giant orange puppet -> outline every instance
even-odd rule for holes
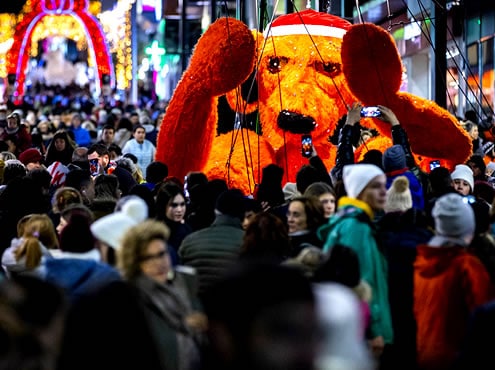
[[[353,25],[341,18],[311,10],[281,16],[274,20],[263,34],[248,29],[242,22],[229,18],[219,19],[209,27],[197,43],[188,68],[184,73],[168,106],[159,134],[156,159],[167,163],[171,175],[181,178],[193,169],[203,171],[211,178],[225,178],[231,186],[239,187],[247,193],[252,192],[260,169],[270,163],[276,163],[285,169],[286,180],[294,181],[297,170],[308,160],[301,155],[301,134],[310,134],[317,152],[330,170],[335,165],[336,147],[327,140],[335,130],[338,121],[353,101],[360,101],[365,105],[385,105],[392,109],[409,135],[412,150],[422,168],[426,169],[430,160],[439,159],[442,165],[451,168],[467,159],[472,152],[471,141],[454,116],[433,102],[399,90],[403,71],[401,60],[393,39],[386,31],[372,24]],[[230,106],[241,117],[256,110],[259,114],[259,131],[234,128],[229,134],[217,134],[218,112],[218,98],[225,94]],[[356,160],[372,147],[383,150],[391,144],[390,126],[377,119],[365,119],[361,125],[375,128],[381,135],[356,150]],[[253,87],[257,90],[257,98],[246,99]]]

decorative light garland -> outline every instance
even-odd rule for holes
[[[88,46],[85,32],[83,26],[73,17],[69,15],[49,15],[45,17],[38,23],[33,31],[31,42],[31,48],[30,55],[36,57],[38,53],[38,42],[52,36],[60,36],[75,41],[78,50],[85,50]]]
[[[40,30],[44,30],[42,25],[40,29],[37,28],[38,24],[44,22],[50,22],[49,17],[72,17],[74,21],[80,24],[84,31],[90,53],[90,59],[94,59],[98,69],[98,77],[100,82],[103,81],[103,76],[106,75],[110,76],[110,85],[115,86],[114,70],[103,32],[96,19],[89,11],[89,0],[27,0],[23,10],[18,18],[14,36],[14,42],[11,48],[7,54],[6,63],[6,69],[7,75],[15,74],[17,81],[15,95],[22,96],[24,92],[25,71],[29,58],[29,54],[33,47],[33,41],[37,39],[34,32]],[[54,35],[61,30],[54,30]],[[89,65],[93,64],[90,60]],[[98,8],[97,6],[92,9]]]
[[[110,51],[116,54],[115,72],[116,76],[116,87],[120,90],[124,90],[128,88],[133,77],[132,72],[133,67],[132,62],[132,54],[131,39],[132,35],[131,14],[132,7],[136,0],[119,0],[115,8],[111,11],[101,13],[98,17],[108,41]]]
[[[13,38],[16,22],[17,24],[17,17],[13,14],[9,14],[5,13],[0,15],[0,78],[4,78],[8,76],[7,75],[5,60],[6,54],[11,47],[14,41]]]

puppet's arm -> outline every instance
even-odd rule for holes
[[[344,73],[349,86],[353,94],[365,105],[383,105],[389,107],[395,114],[408,135],[412,150],[416,156],[420,157],[421,166],[424,170],[428,159],[440,159],[446,168],[453,168],[456,163],[464,163],[471,153],[472,147],[470,138],[454,116],[434,102],[408,93],[399,91],[402,81],[403,70],[401,60],[393,38],[384,29],[372,24],[366,23],[353,26],[344,36],[341,52]],[[390,136],[390,129],[381,122],[375,119],[375,123],[380,132]]]

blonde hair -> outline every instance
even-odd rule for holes
[[[68,206],[72,204],[83,204],[81,193],[76,189],[72,187],[61,187],[56,190],[52,198],[52,208],[54,213],[60,213]]]
[[[169,229],[164,223],[154,220],[146,220],[131,228],[125,233],[122,240],[121,247],[117,252],[117,265],[124,278],[131,280],[141,274],[140,263],[143,255],[145,254],[149,244],[154,240],[158,239],[166,242],[168,240],[170,233]]]
[[[136,181],[138,184],[142,184],[146,182],[142,169],[141,169],[137,164],[135,173],[133,173],[133,176]]]
[[[58,248],[58,241],[53,223],[47,215],[41,214],[33,214],[28,217],[27,220],[21,219],[20,225],[18,225],[18,231],[21,230],[22,234],[21,236],[23,240],[21,245],[15,252],[15,257],[18,262],[24,256],[26,261],[25,264],[27,269],[33,269],[40,265],[42,256],[41,243],[49,249],[54,249]]]
[[[19,238],[23,236],[24,230],[26,224],[29,220],[34,214],[30,214],[23,216],[17,223],[17,237]]]

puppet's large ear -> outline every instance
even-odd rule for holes
[[[188,77],[204,81],[205,85],[204,87],[210,90],[212,96],[219,96],[234,88],[243,82],[248,78],[254,67],[256,53],[254,40],[251,32],[247,26],[241,22],[230,18],[222,18],[213,23],[201,37],[194,49],[187,71],[198,75]]]
[[[168,106],[159,132],[155,160],[161,161],[169,165],[169,174],[182,179],[189,169],[197,170],[202,169],[208,159],[216,132],[218,116],[217,111],[217,103],[218,97],[238,86],[248,78],[252,71],[256,59],[255,40],[249,28],[243,22],[226,17],[217,20],[210,26],[200,38],[194,49],[189,65],[178,84]]]
[[[387,105],[388,97],[393,96],[399,91],[401,85],[403,69],[401,59],[393,39],[384,29],[373,24],[365,23],[352,26],[344,35],[341,48],[342,68],[348,85],[352,92],[359,100],[368,104],[380,104]]]
[[[226,94],[226,98],[229,105],[233,111],[246,114],[253,113],[258,107],[258,83],[256,74],[255,65],[248,79],[241,85],[230,91]],[[253,29],[252,34],[256,43],[256,54],[258,61],[265,41],[263,34]]]

